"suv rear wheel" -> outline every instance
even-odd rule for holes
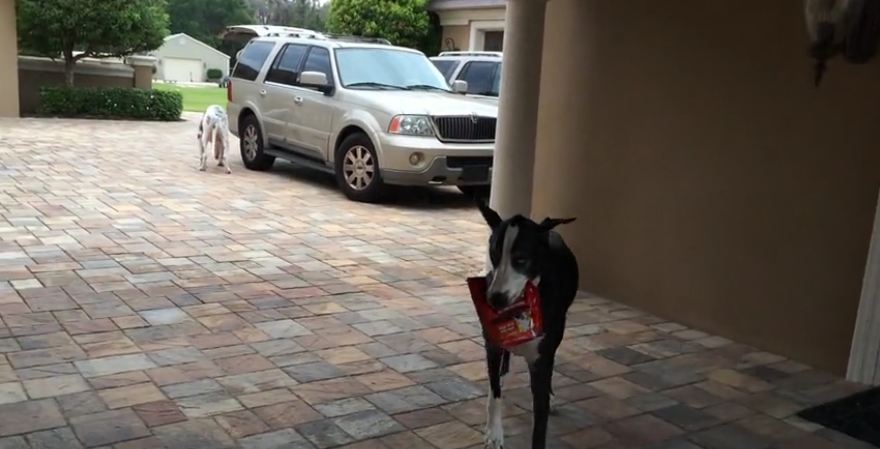
[[[263,150],[264,144],[261,128],[255,116],[249,114],[242,119],[240,127],[240,149],[242,160],[246,168],[251,170],[264,171],[272,167],[275,157],[264,154]]]
[[[335,162],[337,183],[347,197],[352,200],[362,202],[376,202],[381,199],[385,190],[385,186],[380,173],[378,161],[374,147],[370,139],[364,133],[355,133],[345,138],[336,152]]]

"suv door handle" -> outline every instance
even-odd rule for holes
[[[295,96],[293,101],[294,101],[295,104],[300,105],[304,102],[304,98],[300,96]]]
[[[259,92],[260,95],[262,96],[266,96],[267,92],[265,89],[261,89]]]

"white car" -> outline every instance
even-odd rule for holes
[[[453,85],[456,81],[465,81],[468,87],[467,94],[472,95],[497,99],[500,92],[502,61],[502,52],[482,52],[448,51],[440,53],[438,56],[430,58],[432,62],[443,74],[449,84]]]
[[[260,36],[251,39],[240,53],[228,86],[228,109],[231,131],[241,139],[241,154],[246,168],[265,171],[279,158],[334,174],[341,189],[352,201],[380,201],[386,185],[455,185],[467,192],[489,187],[498,107],[452,91],[440,73],[422,52],[396,46],[361,42],[357,39],[334,39],[319,35],[296,36],[292,33]],[[457,92],[466,90],[465,83],[457,83]]]

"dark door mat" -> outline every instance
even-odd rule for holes
[[[880,388],[875,388],[838,400],[805,410],[797,414],[802,418],[808,420],[845,434],[878,447],[880,447]]]

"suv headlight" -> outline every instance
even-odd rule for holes
[[[398,115],[393,117],[389,125],[388,132],[392,134],[416,136],[433,136],[434,134],[429,116],[415,115]]]

